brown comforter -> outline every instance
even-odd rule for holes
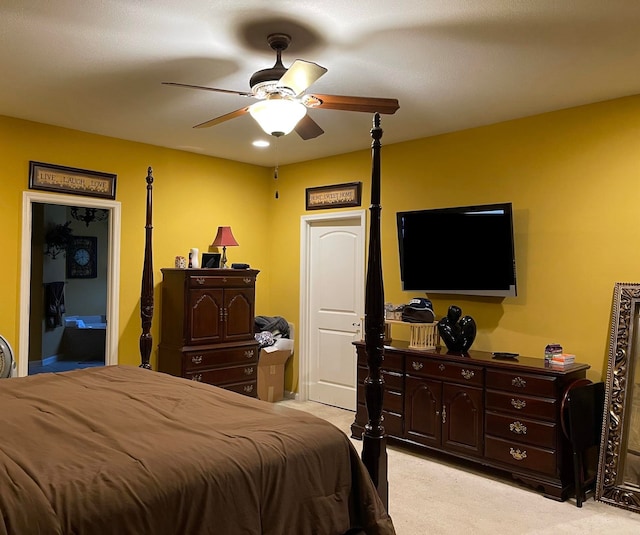
[[[0,381],[0,534],[224,534],[341,534],[358,527],[371,534],[393,534],[393,527],[358,456],[346,435],[329,423],[302,412],[255,400],[217,388],[134,367],[113,366]]]

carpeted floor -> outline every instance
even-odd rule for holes
[[[398,535],[482,535],[486,534],[533,535],[587,534],[636,535],[640,533],[640,515],[595,501],[591,494],[581,508],[576,508],[574,498],[562,503],[551,500],[510,480],[488,475],[447,461],[430,459],[425,455],[413,453],[394,446],[388,446],[389,511]],[[317,403],[286,400],[280,403],[315,415],[329,421],[349,435],[355,413]],[[362,441],[351,439],[357,450],[361,451]]]
[[[90,360],[82,361],[73,361],[60,360],[42,366],[41,361],[29,362],[29,369],[28,374],[33,375],[41,373],[58,372],[68,371],[76,369],[99,366],[104,366],[104,361],[94,361]]]

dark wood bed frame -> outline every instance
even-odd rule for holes
[[[363,435],[362,461],[366,467],[384,505],[388,509],[388,491],[387,468],[386,437],[382,421],[382,404],[384,388],[384,382],[381,372],[381,366],[383,355],[385,328],[384,321],[384,294],[381,257],[380,222],[381,209],[380,198],[380,160],[382,129],[380,125],[380,116],[377,112],[374,116],[371,132],[372,142],[372,169],[368,259],[365,295],[365,345],[367,354],[368,376],[365,381],[365,397],[368,414],[368,420]],[[151,328],[154,310],[154,285],[152,251],[152,199],[153,179],[152,168],[148,167],[147,178],[145,245],[140,308],[142,327],[140,339],[141,368],[151,369],[150,360],[152,341]]]

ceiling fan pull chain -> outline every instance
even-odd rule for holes
[[[278,180],[279,172],[279,161],[278,150],[279,138],[275,137],[275,144],[276,162],[273,177],[276,182]],[[278,189],[276,189],[275,194],[275,199],[279,199],[279,194]]]

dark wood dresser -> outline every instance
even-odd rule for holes
[[[559,369],[546,366],[543,359],[520,357],[516,360],[496,360],[491,353],[471,350],[468,356],[448,354],[446,348],[427,350],[408,349],[408,343],[394,342],[394,346],[385,346],[382,372],[385,383],[383,413],[385,430],[391,442],[447,454],[509,473],[516,479],[554,499],[565,500],[573,482],[571,447],[562,430],[561,405],[566,390],[576,380],[584,378],[589,365],[576,363]],[[355,342],[358,358],[358,401],[356,417],[351,429],[353,438],[360,438],[368,420],[365,405],[364,384],[367,374],[365,346],[363,342]]]
[[[254,340],[255,284],[259,270],[209,269],[162,269],[162,314],[158,363],[158,371],[215,385],[253,397],[257,396],[258,343]]]

